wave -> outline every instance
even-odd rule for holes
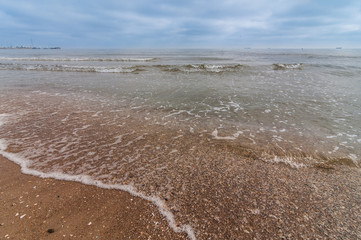
[[[129,64],[128,66],[114,65],[103,66],[97,65],[83,65],[61,64],[43,64],[39,63],[35,64],[17,63],[0,63],[0,70],[9,70],[32,71],[47,71],[70,72],[83,72],[106,73],[138,73],[142,71],[152,71],[156,70],[164,72],[183,73],[207,73],[211,74],[232,73],[241,73],[247,71],[255,71],[257,72],[270,69],[272,66],[274,70],[302,70],[303,66],[303,63],[287,64],[276,63],[272,65],[257,66],[257,67],[239,64],[197,64],[175,65],[149,65]]]
[[[73,62],[81,61],[102,62],[150,62],[155,61],[158,59],[156,58],[52,58],[32,57],[24,58],[4,57],[0,57],[0,60],[17,61],[60,61],[58,62],[67,61],[75,61]]]
[[[0,70],[12,70],[35,71],[47,71],[70,72],[85,72],[108,73],[138,73],[142,71],[153,69],[157,69],[161,71],[168,72],[173,72],[196,73],[198,72],[203,73],[213,73],[234,72],[238,72],[248,67],[243,65],[238,64],[226,65],[215,65],[199,64],[177,65],[152,65],[148,66],[144,65],[122,66],[80,66],[76,65],[56,64],[53,65],[49,64],[27,64],[5,63],[0,63]]]
[[[118,66],[114,67],[94,66],[80,66],[58,65],[50,65],[38,64],[34,65],[18,64],[1,64],[0,62],[0,70],[9,70],[32,71],[45,71],[68,72],[83,72],[106,73],[137,73],[144,70],[137,66],[125,67]]]
[[[239,64],[218,65],[212,64],[188,64],[186,65],[157,65],[153,66],[156,67],[166,72],[185,72],[189,73],[196,72],[205,72],[214,73],[231,72],[235,72],[240,71],[246,68],[247,68],[247,66]]]
[[[22,173],[35,176],[42,178],[51,178],[59,180],[79,182],[86,185],[90,185],[105,189],[114,189],[123,191],[128,193],[136,197],[138,197],[150,202],[158,208],[159,212],[166,220],[168,224],[173,231],[177,233],[185,233],[190,240],[196,240],[196,236],[192,226],[188,224],[180,225],[176,222],[175,217],[161,198],[156,196],[149,196],[139,191],[133,186],[130,183],[129,185],[123,184],[106,184],[101,181],[95,179],[88,175],[73,175],[60,172],[43,172],[33,169],[29,167],[30,161],[19,154],[11,153],[6,151],[7,145],[6,141],[0,138],[0,155],[15,163],[20,166]]]
[[[276,70],[302,70],[303,64],[303,63],[286,64],[279,63],[275,63],[274,65],[273,63],[273,69]]]

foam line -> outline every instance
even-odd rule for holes
[[[298,163],[294,161],[293,161],[291,157],[283,157],[274,156],[274,158],[272,159],[268,159],[264,160],[267,162],[282,163],[283,163],[290,166],[291,168],[300,169],[298,168],[303,168],[307,167],[306,165],[302,163]]]
[[[42,178],[51,178],[61,180],[79,182],[86,185],[91,185],[99,187],[105,189],[114,189],[124,191],[136,197],[139,197],[145,200],[150,202],[157,207],[160,213],[167,221],[169,225],[174,232],[179,233],[183,232],[187,234],[188,238],[191,240],[196,240],[195,233],[191,225],[184,225],[178,226],[174,217],[174,216],[163,201],[159,197],[153,196],[147,196],[143,193],[139,192],[131,185],[110,184],[106,184],[100,181],[94,179],[90,176],[86,175],[73,175],[56,172],[45,173],[29,168],[29,160],[18,155],[13,153],[6,152],[7,145],[4,139],[0,139],[0,154],[11,161],[19,165],[22,173],[35,176]]]
[[[85,58],[87,57],[81,58],[44,58],[30,57],[26,58],[26,57],[21,58],[11,57],[0,57],[0,60],[22,61],[91,61],[110,62],[148,62],[157,60],[157,58]]]

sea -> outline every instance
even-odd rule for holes
[[[286,172],[291,177],[316,172],[320,169],[359,169],[361,165],[361,49],[0,49],[0,154],[21,166],[23,172],[33,175],[80,182],[105,188],[122,190],[147,200],[156,205],[173,230],[184,233],[189,239],[236,239],[235,232],[250,233],[238,227],[250,221],[239,209],[238,203],[244,207],[246,180],[252,179],[254,186],[262,186],[264,182],[254,183],[268,171],[274,179]],[[263,208],[254,206],[254,201],[258,201],[255,193],[252,203],[251,215],[259,215]],[[257,237],[266,236],[259,231]]]

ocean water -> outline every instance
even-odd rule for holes
[[[175,231],[183,231],[192,239],[204,237],[206,232],[211,232],[204,222],[223,218],[216,212],[229,211],[233,206],[224,207],[220,199],[209,203],[213,210],[206,211],[202,201],[210,195],[227,197],[239,193],[240,186],[235,182],[247,165],[269,168],[290,169],[295,172],[310,171],[320,166],[327,168],[345,167],[359,169],[361,164],[361,50],[345,50],[327,49],[319,50],[243,49],[223,50],[219,49],[159,50],[17,50],[1,49],[0,57],[0,153],[6,157],[22,166],[22,171],[39,176],[78,181],[103,187],[121,189],[151,201],[157,206]],[[215,230],[213,237],[219,237]]]

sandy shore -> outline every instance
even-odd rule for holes
[[[28,95],[25,100],[20,98],[24,93],[3,96],[5,118],[0,130],[0,135],[3,140],[1,150],[15,156],[25,156],[33,165],[28,168],[43,172],[59,171],[70,175],[85,174],[97,180],[103,179],[112,184],[131,184],[147,196],[156,196],[165,203],[179,225],[191,225],[198,239],[361,239],[361,171],[347,158],[339,158],[315,164],[310,161],[296,162],[288,158],[296,148],[305,143],[294,140],[273,149],[281,154],[276,158],[264,156],[264,145],[272,149],[272,139],[265,136],[256,143],[241,137],[229,141],[233,130],[224,129],[222,134],[215,132],[212,124],[203,126],[205,130],[189,129],[189,121],[183,124],[179,115],[171,121],[161,112],[138,109],[133,112],[125,106],[118,112],[118,106],[106,108],[87,101],[77,101],[73,98]],[[174,233],[153,204],[118,190],[108,190],[73,182],[44,179],[21,174],[19,167],[2,157],[0,166],[0,239],[186,239],[185,235]],[[311,136],[307,143],[317,145],[315,149],[322,149],[322,142],[313,141]],[[13,119],[8,113],[27,111]],[[301,159],[309,155],[300,153]]]
[[[21,173],[19,166],[0,156],[0,239],[128,239],[186,239],[185,235],[174,233],[155,207],[146,201],[121,191],[115,190],[107,190],[74,182],[61,181],[52,179],[43,179]]]

